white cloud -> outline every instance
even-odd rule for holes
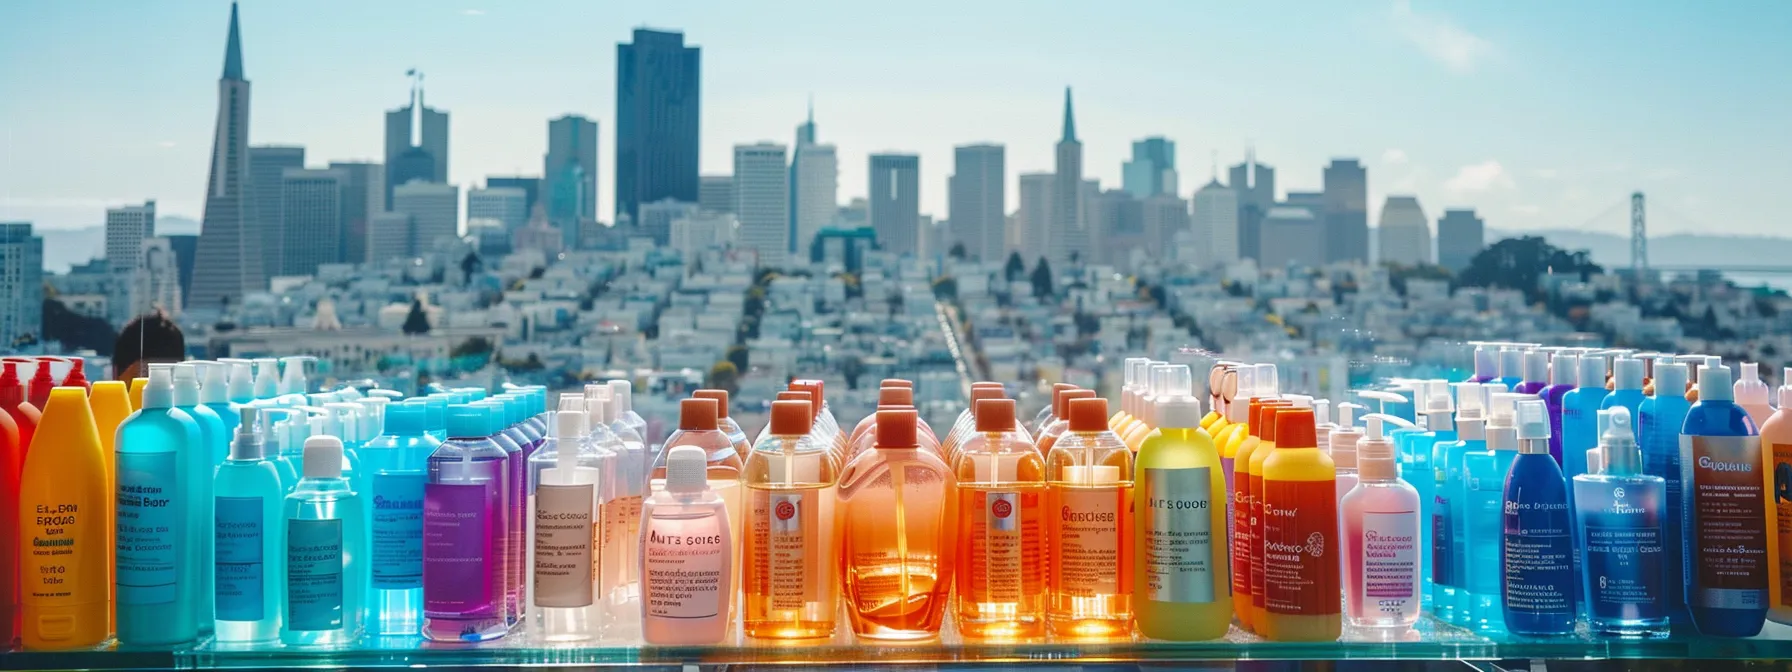
[[[477,9],[461,9],[460,14],[467,16],[482,16],[486,14],[485,10]]]
[[[1388,165],[1398,165],[1405,164],[1408,160],[1408,156],[1403,150],[1396,148],[1391,148],[1384,151],[1381,158],[1382,163]]]
[[[1509,189],[1516,185],[1514,181],[1497,160],[1490,160],[1461,167],[1453,177],[1446,181],[1444,187],[1453,192],[1482,192],[1497,189]]]
[[[1431,58],[1457,74],[1467,74],[1495,55],[1497,50],[1493,43],[1464,29],[1445,17],[1418,14],[1413,11],[1410,0],[1397,0],[1391,13],[1391,21],[1396,32]]]

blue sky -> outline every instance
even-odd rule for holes
[[[1050,170],[1065,85],[1073,86],[1087,172],[1116,188],[1132,139],[1161,134],[1177,142],[1184,195],[1208,179],[1213,154],[1227,165],[1253,146],[1260,160],[1277,167],[1281,190],[1319,189],[1321,167],[1333,156],[1360,157],[1369,168],[1372,215],[1386,193],[1415,193],[1433,219],[1446,207],[1476,206],[1493,228],[1628,228],[1621,204],[1634,189],[1648,192],[1655,232],[1786,233],[1792,200],[1792,3],[1781,0],[1428,2],[1398,0],[1229,2],[1182,0],[1121,2],[913,0],[897,4],[829,1],[541,0],[249,0],[241,5],[246,70],[253,84],[252,143],[305,144],[310,162],[379,158],[382,112],[405,101],[407,67],[426,72],[429,102],[452,113],[451,180],[473,186],[490,174],[539,173],[548,118],[571,111],[601,123],[600,213],[612,208],[615,46],[636,26],[680,29],[703,50],[703,172],[729,172],[732,144],[769,139],[789,144],[812,93],[821,140],[840,147],[842,200],[865,192],[867,153],[897,149],[922,155],[922,209],[944,218],[952,145],[983,141],[1006,143],[1011,211],[1018,173]],[[58,228],[99,224],[105,207],[156,198],[164,214],[199,216],[228,12],[227,1],[9,0],[0,4],[0,218]]]

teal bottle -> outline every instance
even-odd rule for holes
[[[1449,584],[1439,583],[1433,594],[1433,610],[1441,619],[1460,625],[1470,624],[1474,617],[1474,601],[1468,589],[1469,553],[1467,528],[1468,516],[1464,514],[1468,495],[1467,457],[1488,452],[1486,434],[1489,391],[1501,389],[1498,384],[1457,383],[1456,394],[1455,442],[1437,444],[1436,452],[1441,459],[1435,471],[1437,478],[1432,519],[1433,571],[1449,578]]]
[[[368,526],[369,587],[366,629],[369,635],[416,635],[423,627],[422,576],[423,506],[427,459],[442,443],[427,431],[427,403],[416,399],[394,404],[383,401],[383,429],[361,449],[362,477],[367,498]]]
[[[235,434],[239,421],[240,412],[230,400],[228,381],[228,365],[221,362],[194,362],[199,368],[200,387],[199,389],[200,403],[213,411],[223,424],[226,438]]]
[[[196,486],[190,499],[194,503],[197,526],[193,529],[200,531],[199,578],[200,596],[213,595],[213,572],[205,570],[213,565],[214,542],[213,535],[202,533],[213,520],[213,504],[212,487],[215,470],[227,457],[231,438],[223,422],[214,410],[200,403],[199,368],[191,363],[174,364],[174,407],[187,413],[198,424],[204,450],[191,452],[192,459],[184,464],[194,470],[192,481]],[[213,602],[202,597],[198,601],[197,626],[201,634],[211,633],[213,622]]]
[[[1622,407],[1626,409],[1633,422],[1633,434],[1640,435],[1637,425],[1640,421],[1640,408],[1646,398],[1643,392],[1645,372],[1643,360],[1626,357],[1620,357],[1614,361],[1613,368],[1614,389],[1602,402],[1600,410],[1609,410],[1613,408]]]
[[[141,408],[121,423],[115,447],[117,506],[115,594],[117,638],[121,646],[162,648],[194,641],[198,635],[198,590],[193,589],[201,584],[200,539],[210,522],[194,516],[202,507],[193,498],[199,487],[193,480],[198,471],[188,465],[209,461],[199,426],[188,413],[173,407],[173,364],[151,364]]]
[[[1565,476],[1571,478],[1589,472],[1585,452],[1598,446],[1600,438],[1597,414],[1609,393],[1604,386],[1607,375],[1607,365],[1603,357],[1589,352],[1578,361],[1577,387],[1563,396],[1561,424],[1561,463]]]
[[[1660,555],[1660,597],[1664,610],[1671,619],[1683,623],[1689,618],[1685,600],[1681,550],[1686,542],[1682,526],[1683,496],[1681,431],[1692,405],[1686,398],[1687,368],[1684,364],[1662,361],[1655,366],[1655,393],[1640,406],[1640,419],[1633,425],[1638,431],[1635,435],[1641,451],[1641,474],[1662,479],[1664,491],[1661,504],[1661,543],[1669,551]]]
[[[449,393],[434,393],[424,398],[427,411],[427,431],[439,441],[445,441],[447,437],[447,418],[448,406],[453,402]]]
[[[334,436],[311,436],[304,442],[303,475],[296,489],[284,499],[284,551],[286,555],[281,640],[286,646],[310,648],[337,648],[349,646],[357,640],[362,630],[362,596],[365,584],[365,558],[361,543],[363,518],[361,500],[341,473],[344,461],[341,441]]]
[[[274,642],[279,639],[282,610],[279,602],[284,590],[286,548],[282,544],[283,533],[282,510],[284,495],[276,469],[268,457],[255,408],[244,406],[239,411],[240,417],[228,459],[218,468],[214,483],[214,641],[221,646],[250,646]]]
[[[305,415],[302,411],[275,407],[265,400],[258,400],[250,406],[263,410],[267,445],[270,458],[276,467],[284,492],[289,492],[296,486],[299,479],[299,464],[302,454],[302,444],[289,446],[294,443],[292,427],[294,422],[305,422]]]

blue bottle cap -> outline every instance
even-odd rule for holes
[[[447,428],[447,412],[452,403],[448,397],[432,395],[423,399],[426,407],[426,426],[429,431],[441,431]]]
[[[452,391],[464,395],[469,402],[485,400],[487,397],[486,389],[480,388],[466,387],[468,388],[457,388]]]
[[[447,428],[448,436],[452,438],[476,438],[488,436],[492,433],[488,430],[490,416],[487,408],[473,405],[454,405],[447,408]]]
[[[499,401],[503,404],[506,425],[515,425],[522,422],[527,416],[526,401],[521,396],[513,394],[502,394],[492,398]]]
[[[385,411],[384,433],[397,436],[417,436],[427,431],[428,419],[428,405],[426,401],[413,399],[408,401],[387,405]]]

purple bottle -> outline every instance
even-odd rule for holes
[[[506,467],[512,487],[508,493],[508,502],[505,509],[508,520],[508,534],[505,545],[506,570],[505,591],[508,622],[513,626],[521,622],[523,617],[525,566],[524,534],[526,522],[528,469],[527,469],[528,451],[524,449],[526,439],[508,424],[504,402],[495,398],[476,402],[472,405],[488,408],[493,415],[491,438],[506,454]]]
[[[1578,388],[1579,355],[1574,354],[1556,354],[1549,363],[1549,385],[1538,394],[1544,401],[1551,428],[1549,443],[1551,455],[1556,458],[1559,465],[1563,463],[1563,427],[1564,402],[1566,394]]]
[[[450,438],[429,455],[424,493],[423,586],[424,616],[423,636],[434,641],[483,641],[503,637],[510,629],[507,595],[509,522],[507,515],[512,484],[506,451],[489,438],[500,426],[490,406],[456,405],[447,410],[447,433]]]
[[[1549,385],[1550,355],[1547,351],[1539,350],[1531,350],[1523,353],[1523,368],[1522,381],[1512,391],[1516,393],[1534,395],[1538,394]]]

